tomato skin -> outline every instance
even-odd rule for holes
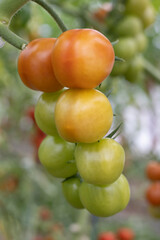
[[[59,82],[57,81],[52,67],[51,60],[51,54],[54,44],[56,40],[55,38],[42,38],[40,39],[36,39],[32,41],[28,44],[24,50],[22,50],[19,56],[18,63],[18,71],[21,79],[24,84],[28,87],[34,90],[37,90],[45,92],[54,92],[59,90],[63,88]]]
[[[100,139],[107,133],[111,126],[113,118],[113,114],[111,105],[107,98],[104,94],[97,90],[93,89],[68,89],[61,94],[56,104],[55,111],[55,121],[56,125],[59,135],[67,141],[72,142],[80,142],[89,143],[98,141]]]
[[[53,135],[58,135],[58,133],[55,125],[54,116],[55,106],[58,99],[58,98],[62,92],[63,91],[56,91],[58,92],[50,93],[43,93],[39,98],[35,108],[35,116],[36,122],[40,129],[48,135],[55,136]]]
[[[140,33],[136,36],[135,37],[135,38],[137,45],[138,52],[142,52],[146,49],[148,44],[148,40],[144,33],[142,33],[144,32]]]
[[[56,77],[59,82],[64,86],[71,88],[86,88],[88,89],[97,87],[110,73],[112,69],[114,62],[115,57],[114,52],[112,45],[108,39],[104,35],[97,31],[92,29],[73,29],[65,32],[60,35],[57,39],[53,49],[52,56],[52,62]]]
[[[125,76],[128,81],[132,82],[136,82],[140,73],[142,72],[144,67],[144,63],[143,59],[141,55],[136,55],[138,56],[135,56],[132,60],[128,62],[128,67],[125,73]]]
[[[149,203],[154,206],[160,206],[160,182],[157,181],[157,182],[152,183],[148,188],[146,192],[146,198]]]
[[[135,16],[125,16],[117,25],[115,28],[115,32],[118,36],[122,36],[133,37],[135,36],[142,31],[143,28],[140,19]]]
[[[80,179],[76,177],[72,177],[68,179],[67,179],[62,182],[62,185],[63,193],[68,203],[72,205],[74,207],[78,209],[80,209],[84,208],[80,200],[79,193],[79,188],[81,184]]]
[[[143,24],[144,28],[146,28],[152,24],[155,20],[155,17],[156,15],[154,7],[151,5],[147,7],[142,14],[141,17]]]
[[[98,237],[98,240],[117,240],[116,235],[114,233],[110,232],[102,232],[104,233],[100,233]]]
[[[146,174],[147,178],[151,180],[152,181],[156,181],[160,180],[160,162],[152,161],[150,162],[149,162],[146,168]]]
[[[74,151],[75,145],[71,143],[65,141],[59,137],[57,136],[47,136],[40,145],[38,153],[40,161],[50,174],[58,178],[66,178],[76,174],[77,170],[75,162],[73,159],[74,155]]]
[[[119,38],[119,42],[115,45],[114,44],[114,48],[116,56],[117,56],[124,59],[125,60],[129,60],[133,58],[136,54],[137,52],[137,48],[135,39],[130,37],[122,37],[124,38]]]
[[[127,0],[126,5],[126,12],[130,14],[137,15],[137,16],[141,15],[142,12],[149,6],[150,2],[150,0]]]
[[[118,62],[120,61],[116,62],[115,63],[111,73],[111,76],[117,76],[122,75],[126,72],[128,65],[128,63],[126,62]]]
[[[128,228],[122,228],[118,230],[117,235],[119,240],[133,240],[135,236],[135,235],[132,229]]]
[[[110,184],[117,180],[121,174],[123,170],[125,161],[125,153],[121,145],[114,140],[109,138],[105,138],[107,139],[101,139],[99,142],[87,144],[83,143],[79,143],[76,147],[75,152],[75,158],[77,167],[79,172],[81,176],[84,180],[85,182],[96,185],[105,185]]]
[[[80,197],[82,203],[85,208],[91,213],[96,216],[103,217],[108,217],[113,215],[123,210],[127,205],[129,201],[130,195],[130,190],[128,182],[124,175],[122,175],[118,178],[119,179],[110,185],[102,186],[97,186],[84,182],[83,181],[79,189]]]

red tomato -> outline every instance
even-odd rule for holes
[[[148,178],[149,179],[153,181],[155,181],[160,180],[160,162],[152,161],[148,163],[146,170],[146,174]]]
[[[71,88],[94,88],[98,86],[110,73],[112,69],[114,62],[115,57],[114,52],[112,45],[108,39],[104,35],[97,31],[92,29],[73,29],[65,32],[60,35],[57,39],[53,49],[52,56],[52,62],[56,78],[62,85]]]
[[[48,208],[44,207],[42,207],[42,209],[40,211],[40,218],[43,220],[47,220],[51,219],[51,212]]]
[[[119,240],[133,240],[135,236],[135,235],[132,229],[128,228],[122,228],[118,230],[117,235]]]
[[[104,232],[100,234],[98,238],[98,240],[117,240],[116,235],[114,233],[110,232]]]
[[[150,204],[156,206],[160,206],[160,182],[155,182],[153,183],[152,183],[149,187],[146,192],[146,198]]]
[[[56,40],[55,38],[44,38],[40,39],[36,39],[30,42],[25,49],[21,51],[18,61],[18,71],[21,78],[21,79],[26,86],[34,90],[37,90],[45,92],[54,92],[59,90],[62,88],[61,84],[57,81],[52,67],[51,60],[51,54],[54,44]]]

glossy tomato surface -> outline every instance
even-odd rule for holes
[[[53,136],[58,134],[55,124],[54,116],[55,106],[56,103],[58,98],[62,92],[62,91],[63,90],[52,93],[43,93],[39,98],[36,105],[35,110],[35,116],[36,122],[40,129],[48,135],[49,135]]]
[[[34,90],[37,90],[45,92],[54,92],[59,90],[63,88],[62,87],[61,85],[56,79],[51,62],[51,53],[56,40],[55,38],[43,38],[39,39],[36,39],[32,41],[28,44],[24,50],[22,50],[19,56],[18,63],[18,71],[21,79],[24,84],[28,87]]]
[[[92,29],[73,29],[67,31],[63,33],[57,38],[52,54],[52,61],[55,74],[58,81],[64,86],[71,88],[94,88],[98,86],[110,73],[112,69],[114,62],[115,57],[114,52],[112,45],[108,39],[104,35],[97,31]]]
[[[151,180],[151,181],[155,181],[160,180],[160,162],[152,161],[150,162],[149,162],[146,168],[146,172],[147,178]]]
[[[103,137],[107,133],[111,126],[113,118],[113,114],[111,105],[107,98],[104,94],[97,90],[93,89],[70,89],[63,92],[60,96],[56,104],[55,111],[55,121],[56,125],[59,135],[67,141],[72,142],[81,142],[88,143],[95,142]]]
[[[59,137],[57,136],[51,137],[53,136],[47,136],[40,145],[38,153],[40,161],[49,173],[58,178],[66,178],[71,176],[75,174],[77,171],[76,165],[74,159],[74,153],[75,145],[71,143],[65,141]]]
[[[129,201],[130,197],[130,190],[128,182],[124,175],[121,175],[113,184],[104,186],[95,186],[95,185],[84,182],[82,182],[82,183],[79,190],[80,194],[80,198],[83,205],[89,212],[96,216],[103,217],[108,217],[113,215],[123,210],[127,205]]]
[[[134,240],[135,239],[135,235],[132,229],[128,228],[120,228],[117,233],[118,239],[121,240]]]
[[[125,161],[125,153],[121,145],[114,140],[109,138],[107,138],[99,141],[95,143],[86,144],[84,143],[80,143],[76,146],[75,153],[75,158],[77,167],[79,172],[81,176],[86,182],[97,185],[103,185],[110,184],[117,180],[121,174],[122,173]]]
[[[158,181],[156,182],[151,184],[148,188],[146,192],[146,198],[150,204],[156,206],[160,206],[160,181]]]
[[[74,207],[80,209],[84,208],[81,202],[79,195],[79,188],[81,184],[80,179],[76,177],[72,177],[70,178],[69,178],[63,181],[62,184],[63,193],[68,203]]]

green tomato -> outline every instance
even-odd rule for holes
[[[58,178],[66,178],[76,174],[77,170],[76,165],[74,159],[74,154],[75,144],[67,142],[59,137],[60,136],[47,136],[42,142],[39,148],[38,154],[39,156],[40,161],[45,168],[46,168],[49,173]]]
[[[137,45],[138,52],[142,52],[146,49],[148,44],[148,40],[144,33],[142,32],[140,33],[136,36],[135,37],[135,38]]]
[[[154,7],[151,5],[147,7],[144,11],[143,13],[142,11],[141,19],[143,23],[144,28],[146,28],[152,24],[155,20],[155,17],[156,15]]]
[[[137,51],[136,41],[132,38],[120,38],[118,43],[115,46],[114,44],[115,55],[119,57],[125,59],[123,60],[128,60],[132,58],[136,55]]]
[[[80,179],[76,177],[72,177],[67,179],[62,182],[62,188],[64,196],[68,203],[74,207],[80,209],[84,208],[81,202],[79,195],[79,188],[81,184]]]
[[[127,0],[126,5],[126,12],[130,14],[139,16],[148,6],[150,4],[150,0]]]
[[[121,145],[114,140],[109,138],[106,138],[94,143],[87,144],[83,143],[79,143],[76,147],[75,152],[75,158],[77,167],[79,172],[81,176],[86,182],[97,185],[104,185],[113,183],[121,174],[122,173],[125,161],[125,153]]]
[[[84,182],[83,181],[79,189],[80,198],[83,205],[89,212],[96,216],[103,217],[108,217],[113,215],[123,210],[127,205],[129,201],[130,197],[130,190],[128,182],[124,175],[122,175],[118,178],[119,179],[110,185],[102,186],[97,186]]]
[[[128,65],[128,68],[125,74],[126,79],[131,82],[137,82],[139,79],[141,75],[141,73],[143,70],[144,66],[143,57],[141,55],[137,55],[134,59],[133,57],[133,60],[130,61]]]
[[[135,16],[125,16],[117,25],[115,28],[115,33],[119,36],[133,37],[135,36],[142,31],[143,28],[141,20]]]
[[[58,135],[58,133],[55,125],[54,116],[54,112],[56,103],[58,98],[62,92],[63,90],[62,91],[58,91],[53,93],[43,93],[39,98],[35,108],[35,116],[36,122],[39,127],[42,131],[48,135],[55,136],[53,135]]]
[[[111,76],[115,76],[124,75],[125,71],[126,72],[128,65],[128,63],[126,62],[120,62],[118,61],[114,63],[114,66],[111,73]]]

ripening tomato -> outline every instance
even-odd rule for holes
[[[32,41],[27,45],[25,49],[21,51],[18,61],[18,71],[21,79],[24,84],[28,87],[34,90],[37,90],[45,92],[54,92],[59,90],[63,88],[62,87],[61,85],[56,79],[53,68],[52,69],[51,58],[51,53],[56,40],[55,38],[42,38],[40,39],[36,39]]]
[[[113,215],[123,210],[127,205],[129,201],[130,195],[130,190],[128,182],[124,175],[122,175],[113,183],[109,185],[99,186],[98,186],[84,182],[81,183],[79,190],[80,195],[80,199],[84,207],[91,213],[96,216],[103,217],[108,217]]]
[[[74,207],[80,209],[84,208],[81,202],[79,195],[79,188],[81,184],[80,179],[77,177],[70,177],[72,178],[65,179],[62,183],[62,187],[63,193],[65,197],[65,198],[69,204],[70,204]]]
[[[116,56],[117,56],[124,59],[125,60],[129,60],[133,58],[136,54],[137,52],[137,48],[135,39],[130,37],[122,37],[124,38],[119,38],[119,42],[115,45],[114,44],[114,48]]]
[[[55,121],[56,125],[59,135],[67,141],[72,142],[81,142],[88,143],[95,142],[104,137],[110,128],[112,123],[113,118],[113,114],[111,105],[107,98],[104,94],[97,90],[93,89],[68,89],[62,93],[58,99],[55,108]]]
[[[50,174],[58,178],[66,178],[76,174],[77,170],[76,165],[74,159],[74,154],[75,144],[70,143],[65,141],[59,137],[57,136],[47,136],[40,145],[38,153],[40,161]]]
[[[112,232],[102,232],[104,233],[100,233],[98,237],[98,240],[117,240],[116,235]]]
[[[110,73],[112,69],[114,62],[115,57],[114,52],[112,45],[108,39],[104,35],[97,31],[93,29],[73,29],[65,32],[60,35],[57,39],[53,49],[52,56],[52,61],[55,74],[58,81],[64,86],[71,88],[94,88],[98,86]]]
[[[118,36],[122,36],[133,37],[135,36],[142,31],[143,27],[142,29],[142,23],[140,19],[135,16],[126,16],[121,20],[119,21],[115,28],[115,32]]]
[[[150,179],[152,181],[156,181],[160,180],[160,162],[152,161],[148,163],[146,170],[146,174],[149,180]]]
[[[148,202],[152,205],[156,206],[160,206],[160,182],[157,181],[157,182],[152,183],[148,188],[146,192],[146,198]]]
[[[132,229],[128,228],[120,228],[117,233],[118,239],[121,240],[133,240],[135,237],[135,235]]]
[[[58,134],[55,124],[54,117],[55,105],[58,98],[62,92],[63,91],[58,91],[54,93],[43,93],[39,98],[35,108],[35,118],[36,122],[40,129],[48,135],[49,135],[53,136]]]
[[[117,180],[121,174],[122,173],[125,161],[125,154],[124,150],[121,145],[114,140],[109,138],[105,138],[107,139],[102,139],[99,141],[95,143],[89,143],[91,144],[80,143],[76,146],[75,153],[75,158],[77,167],[80,174],[84,181],[95,185],[105,185],[110,184]]]

